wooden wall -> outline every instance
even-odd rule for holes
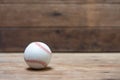
[[[120,50],[120,0],[0,0],[0,51],[2,52],[9,51],[11,52],[16,51],[14,52],[24,51],[24,49],[30,42],[35,41],[40,41],[44,42],[49,45],[52,50],[52,51],[57,52],[66,52],[70,51],[75,52],[114,52],[112,51],[119,52]]]

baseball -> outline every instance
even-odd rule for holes
[[[29,44],[26,48],[24,52],[24,58],[25,62],[29,65],[28,66],[34,69],[41,69],[46,67],[49,63],[51,59],[52,53],[50,49],[45,43],[41,42],[33,42]]]

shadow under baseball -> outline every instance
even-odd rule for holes
[[[31,67],[26,68],[26,70],[31,71],[49,71],[53,69],[53,68],[48,66],[48,67],[41,69],[37,69],[29,68]]]

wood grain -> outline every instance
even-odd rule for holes
[[[30,42],[35,41],[40,41],[44,42],[49,45],[52,50],[52,51],[59,52],[57,51],[62,52],[63,51],[67,52],[71,51],[76,52],[111,52],[116,51],[116,52],[120,51],[120,42],[119,44],[120,39],[120,35],[119,33],[120,29],[107,29],[103,28],[99,29],[91,29],[81,28],[83,29],[77,28],[22,28],[24,29],[18,28],[5,28],[1,30],[0,29],[1,35],[0,33],[1,37],[0,45],[0,51],[24,51],[25,48]]]
[[[32,4],[30,3],[35,4],[33,3],[38,4],[80,4],[93,3],[104,3],[115,4],[119,4],[120,2],[119,0],[0,0],[0,3],[3,4],[9,4],[7,3],[12,4],[16,3],[15,4],[19,3],[20,5],[20,3],[23,4],[21,3]]]
[[[41,4],[43,5],[36,4],[32,4],[28,5],[24,4],[16,4],[14,5],[9,4],[5,5],[0,5],[0,22],[1,20],[0,25],[2,27],[6,27],[6,26],[10,27],[10,26],[14,27],[18,27],[18,26],[22,27],[26,26],[33,27],[37,26],[41,27],[41,26],[45,27],[54,26],[52,27],[59,26],[72,26],[83,25],[87,24],[86,21],[85,11],[82,6],[80,7],[72,5],[50,5],[46,4],[48,5]],[[80,12],[82,13],[78,13],[78,10],[82,11]]]
[[[35,27],[35,26],[40,27],[93,27],[91,28],[98,27],[112,27],[119,28],[120,24],[120,5],[118,4],[108,5],[110,4],[103,5],[105,4],[90,4],[80,5],[68,4],[70,5],[63,4],[59,5],[55,4],[40,4],[42,5],[36,4],[1,4],[0,7],[0,27]]]
[[[56,52],[57,51],[64,51],[95,52],[110,52],[116,51],[116,52],[120,51],[120,42],[119,44],[120,38],[120,33],[119,35],[120,27],[120,0],[0,0],[0,51],[24,51],[25,48],[30,42],[35,41],[40,41],[45,42],[50,46],[52,50]]]
[[[40,80],[38,79],[47,80],[66,80],[67,77],[67,79],[76,80],[120,80],[120,75],[119,77],[120,71],[120,54],[114,54],[116,53],[108,54],[104,53],[100,54],[99,53],[95,54],[81,54],[77,53],[71,54],[72,53],[62,54],[53,54],[52,60],[51,61],[47,68],[42,70],[31,70],[27,65],[24,60],[23,55],[23,53],[19,54],[18,53],[10,54],[0,53],[0,79],[3,80],[27,80],[25,79],[32,80]]]

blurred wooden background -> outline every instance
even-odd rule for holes
[[[69,52],[67,51],[73,52],[119,52],[120,50],[120,0],[0,0],[0,51],[3,52],[15,52],[24,51],[24,49],[30,42],[35,41],[40,41],[44,42],[49,45],[53,52]]]

